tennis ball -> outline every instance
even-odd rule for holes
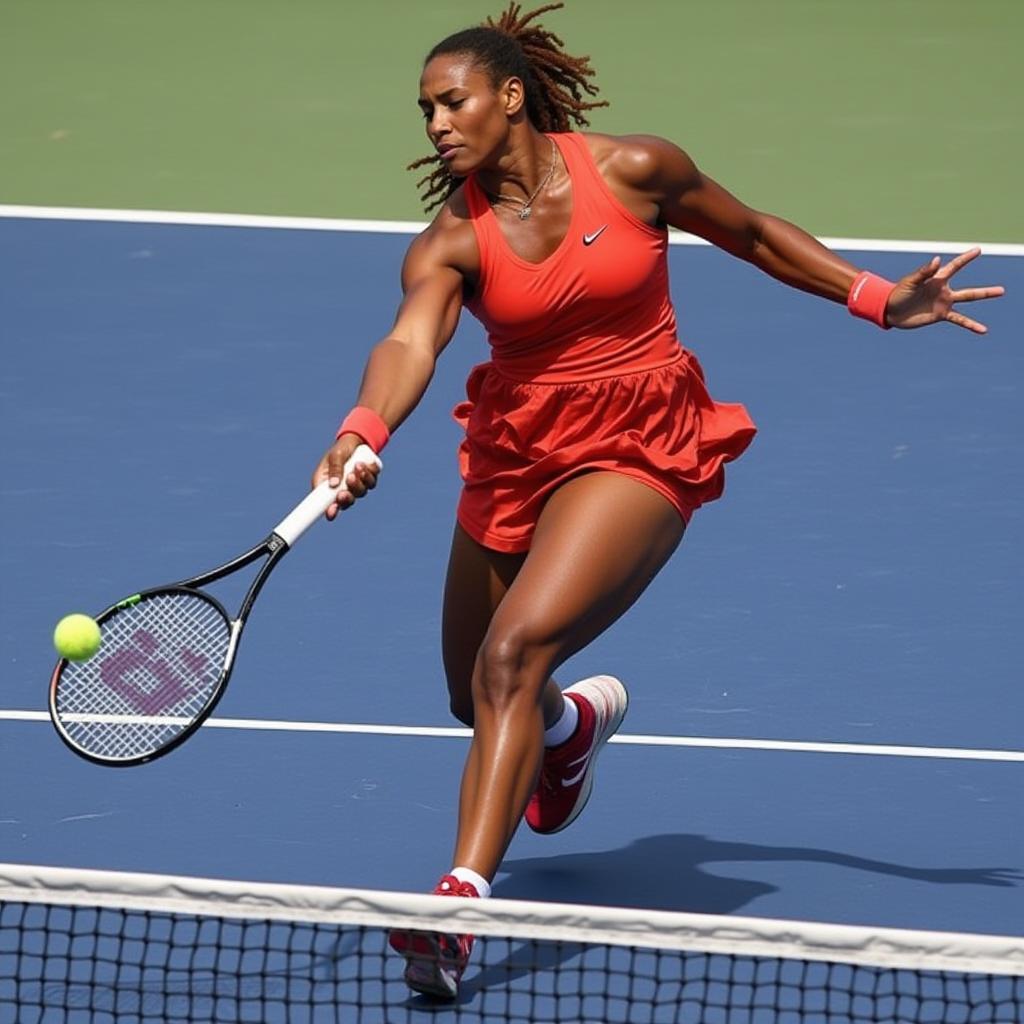
[[[97,623],[88,615],[77,613],[66,616],[57,624],[54,634],[54,645],[61,656],[72,661],[84,661],[93,656],[99,649],[101,642],[101,632]]]

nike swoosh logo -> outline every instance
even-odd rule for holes
[[[604,225],[596,231],[592,233],[585,233],[583,236],[583,244],[587,246],[591,245],[606,229],[608,225]]]
[[[590,751],[584,756],[568,764],[567,768],[582,762],[582,766],[577,774],[570,778],[561,780],[561,784],[564,789],[574,785],[582,779],[587,769],[587,765],[590,758]]]

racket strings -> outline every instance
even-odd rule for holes
[[[200,593],[170,592],[144,596],[138,603],[120,609],[101,623],[103,642],[99,653],[87,661],[65,665],[56,692],[57,715],[71,741],[84,751],[108,759],[131,759],[158,751],[188,727],[216,694],[230,648],[231,628],[220,608]]]

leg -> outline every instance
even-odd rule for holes
[[[490,626],[492,618],[524,563],[526,556],[497,553],[479,544],[457,525],[452,543],[445,588],[442,622],[442,648],[452,713],[468,725],[474,724],[472,680],[479,649]],[[393,929],[388,937],[390,946],[406,958],[405,980],[416,991],[448,999],[455,995],[472,946],[472,936]],[[553,680],[548,680],[543,701],[548,706],[547,719],[553,722],[562,711],[564,699]],[[464,895],[457,879],[445,875],[435,892],[453,896]],[[473,886],[469,893],[474,894],[484,891]]]
[[[636,600],[676,548],[685,527],[673,506],[653,489],[620,474],[595,471],[572,479],[550,498],[542,514],[529,553],[493,614],[475,661],[472,677],[474,734],[463,777],[454,864],[468,866],[487,879],[493,878],[521,817],[536,780],[543,751],[543,695],[553,670],[616,621]]]
[[[472,689],[472,677],[477,655],[491,622],[492,617],[525,561],[526,554],[504,554],[482,547],[457,524],[453,537],[445,585],[442,620],[442,650],[451,710],[457,719],[470,726],[474,724]],[[552,724],[561,712],[564,698],[552,679],[544,690],[543,705],[546,726]]]

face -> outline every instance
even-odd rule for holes
[[[455,54],[435,57],[425,67],[420,80],[419,105],[424,117],[428,137],[453,175],[461,177],[480,167],[490,165],[502,151],[509,135],[510,118],[522,108],[522,86],[518,79],[512,77],[496,90],[487,73],[473,64],[472,56]]]

